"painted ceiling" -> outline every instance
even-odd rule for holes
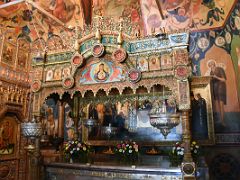
[[[192,31],[218,28],[223,26],[234,5],[237,0],[153,0],[70,0],[29,0],[25,1],[21,0],[0,0],[0,7],[4,5],[16,3],[16,4],[4,8],[0,8],[0,25],[3,33],[8,32],[11,34],[6,37],[14,42],[19,37],[24,37],[30,42],[40,38],[47,40],[51,35],[72,34],[72,28],[77,26],[83,29],[88,25],[90,26],[92,22],[95,18],[100,16],[112,18],[113,22],[117,22],[122,18],[129,18],[132,24],[137,25],[141,31],[142,35],[146,36],[146,35],[163,30],[162,27],[167,31],[186,28]]]

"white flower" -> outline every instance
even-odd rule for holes
[[[70,151],[70,154],[73,154],[73,151]]]
[[[119,148],[119,152],[122,152],[124,150],[120,149]]]
[[[194,150],[194,153],[197,153],[197,150]]]
[[[182,151],[178,154],[183,155],[184,155],[184,152]]]
[[[133,146],[129,146],[130,150],[132,147]]]
[[[77,151],[81,150],[79,149],[81,148],[77,148]]]
[[[178,147],[177,146],[177,150],[180,150],[182,148]]]
[[[197,146],[196,144],[196,148],[199,148],[198,144]]]
[[[132,153],[132,150],[129,150],[129,153]]]
[[[126,144],[126,147],[130,146],[128,145],[130,144]]]
[[[85,146],[83,147],[83,151],[86,151],[87,150]]]

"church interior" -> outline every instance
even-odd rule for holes
[[[87,0],[0,0],[0,180],[60,180],[71,179],[94,180],[123,180],[127,179],[142,180],[240,180],[240,20],[240,0]]]

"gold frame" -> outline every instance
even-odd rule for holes
[[[207,108],[207,116],[208,134],[208,139],[204,140],[197,140],[198,143],[202,145],[211,145],[215,144],[214,126],[213,115],[212,103],[211,92],[211,77],[193,77],[191,83],[191,90],[194,94],[196,93],[200,93],[202,97],[206,100]]]

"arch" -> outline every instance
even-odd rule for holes
[[[133,94],[134,92],[134,90],[130,87],[125,87],[122,92],[122,94]]]
[[[11,113],[15,115],[16,115],[16,116],[19,121],[19,122],[23,122],[24,120],[24,115],[23,115],[21,106],[19,106],[19,108],[14,107],[16,106],[11,106],[11,104],[6,104],[0,111],[0,119],[4,119],[3,118],[7,113]]]
[[[62,95],[61,98],[62,102],[68,102],[69,100],[70,98],[71,100],[71,94],[69,92],[65,91]]]
[[[136,90],[136,94],[141,94],[148,93],[147,87],[143,86],[139,86]]]
[[[163,90],[163,85],[159,84],[153,84],[155,85],[151,86],[150,91],[151,93],[158,92],[162,92]]]
[[[94,97],[94,94],[92,90],[87,90],[84,94],[84,98],[89,98]]]
[[[56,99],[60,99],[60,95],[56,92],[50,94],[44,99],[52,98],[58,100]]]
[[[108,95],[112,96],[116,95],[120,95],[120,93],[118,89],[119,88],[114,87],[110,89],[108,93]]]
[[[74,97],[75,96],[82,97],[82,93],[78,90],[76,91],[74,91],[72,95]]]
[[[96,94],[96,97],[100,97],[107,96],[107,94],[105,90],[103,89],[99,89]]]

